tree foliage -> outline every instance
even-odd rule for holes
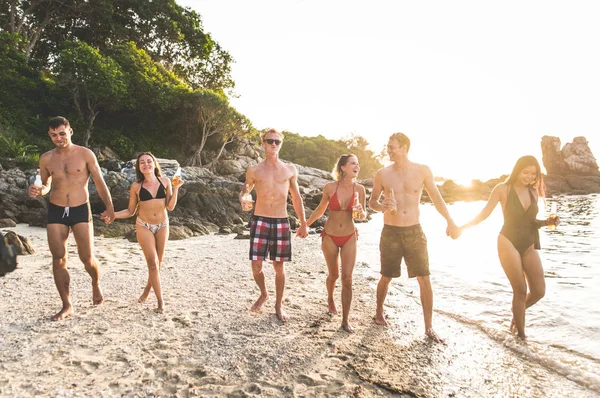
[[[61,44],[66,41],[82,41],[103,52],[116,44],[133,41],[137,48],[145,49],[152,59],[172,71],[193,88],[206,88],[218,91],[231,89],[235,86],[230,74],[231,56],[216,43],[209,34],[204,32],[200,15],[193,10],[178,5],[175,0],[155,0],[151,1],[129,0],[12,0],[0,2],[0,30],[21,35],[24,39],[23,52],[27,58],[34,58],[48,65],[61,50]]]
[[[301,165],[313,167],[328,171],[333,169],[337,161],[341,155],[352,153],[356,155],[361,166],[360,178],[371,178],[382,165],[379,160],[375,159],[373,152],[369,149],[367,140],[360,136],[351,136],[347,138],[339,140],[334,140],[328,139],[321,135],[314,137],[309,137],[290,132],[284,132],[285,138],[280,153],[281,158]]]
[[[252,139],[257,133],[249,119],[234,108],[228,98],[235,85],[230,75],[232,58],[203,28],[200,15],[191,9],[179,6],[174,0],[9,0],[0,2],[0,126],[11,132],[2,143],[4,153],[25,152],[32,156],[33,145],[43,151],[48,144],[46,120],[60,114],[70,120],[75,132],[74,139],[84,145],[111,146],[121,157],[132,157],[136,151],[149,150],[158,156],[175,158],[190,165],[214,166],[229,145],[239,140]],[[335,141],[322,137],[303,137],[289,132],[282,150],[282,158],[304,165],[330,170],[340,154],[348,152],[356,153],[362,165],[362,175],[369,176],[379,165],[362,136]]]
[[[120,105],[127,92],[127,85],[120,67],[112,58],[103,55],[97,50],[83,42],[64,42],[56,63],[57,83],[71,94],[73,105],[85,126],[82,144],[87,147],[92,133],[94,121],[102,109],[117,109]]]

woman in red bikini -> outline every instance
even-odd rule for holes
[[[144,152],[137,156],[136,167],[136,173],[137,181],[130,186],[130,198],[128,208],[115,213],[115,218],[119,219],[131,217],[137,213],[136,226],[136,236],[147,262],[149,273],[147,284],[138,302],[144,302],[153,288],[158,302],[157,312],[163,312],[164,307],[159,274],[159,269],[162,262],[169,233],[168,211],[172,211],[177,203],[178,190],[184,182],[180,179],[174,179],[172,184],[168,177],[163,177],[158,162],[152,153]]]
[[[358,219],[362,220],[366,218],[365,206],[366,192],[364,186],[355,182],[360,169],[359,162],[355,155],[341,155],[332,173],[336,181],[325,185],[321,201],[307,221],[308,226],[324,214],[325,210],[329,208],[328,218],[322,233],[322,249],[328,268],[328,275],[326,283],[328,294],[328,311],[332,314],[338,314],[333,296],[339,273],[338,258],[341,262],[342,278],[342,328],[352,334],[353,329],[349,322],[349,314],[352,298],[352,275],[356,259],[358,234],[353,219],[353,206]],[[355,195],[359,196],[355,205]]]

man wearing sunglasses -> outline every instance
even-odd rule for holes
[[[244,193],[249,193],[252,189],[256,189],[256,199],[254,213],[250,221],[250,257],[254,279],[260,290],[260,296],[250,309],[255,312],[260,311],[268,297],[262,265],[264,260],[272,260],[275,273],[276,296],[275,309],[277,317],[284,323],[288,318],[282,307],[282,303],[285,286],[285,277],[284,262],[291,261],[292,250],[291,243],[291,235],[287,212],[287,203],[288,191],[291,195],[293,206],[301,224],[296,233],[297,237],[305,238],[308,234],[303,202],[299,191],[297,179],[298,175],[296,168],[293,164],[285,163],[279,159],[279,153],[283,140],[283,134],[273,129],[267,129],[261,135],[262,143],[265,153],[265,160],[248,168],[246,175],[246,184],[239,197],[244,209],[243,199]]]

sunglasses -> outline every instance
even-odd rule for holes
[[[264,139],[263,142],[265,142],[270,145],[275,144],[278,146],[280,145],[282,141],[277,139]]]

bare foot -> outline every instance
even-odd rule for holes
[[[268,294],[262,295],[261,293],[261,295],[252,306],[250,310],[253,312],[257,312],[261,310],[263,305],[267,300],[268,298]]]
[[[439,337],[432,328],[427,328],[425,332],[426,336],[427,336],[433,340],[434,342],[439,343],[446,344],[445,340]]]
[[[341,328],[342,326],[342,329],[351,334],[354,333],[354,328],[348,323],[342,323]]]
[[[375,318],[374,316],[375,323],[381,326],[387,326],[389,325],[386,319],[386,317],[384,313],[376,313]]]
[[[162,306],[159,306],[153,310],[157,313],[162,314],[164,313],[164,307]]]
[[[53,321],[57,321],[66,319],[72,316],[73,314],[72,306],[68,304],[68,306],[62,308],[60,312],[51,317],[52,322]]]
[[[328,314],[333,315],[337,315],[337,311],[335,303],[333,300],[328,300]]]
[[[287,322],[288,318],[287,314],[284,312],[282,308],[278,309],[276,307],[276,314],[280,321],[283,322]]]
[[[139,297],[138,302],[140,303],[144,303],[147,299],[149,295],[150,291],[150,289],[144,289],[144,290],[141,296]]]
[[[516,324],[513,316],[513,319],[511,321],[510,328],[510,332],[513,333],[513,334],[517,332],[516,325]]]
[[[103,301],[103,295],[101,289],[99,285],[93,285],[93,303],[94,305],[98,305],[102,303]]]

